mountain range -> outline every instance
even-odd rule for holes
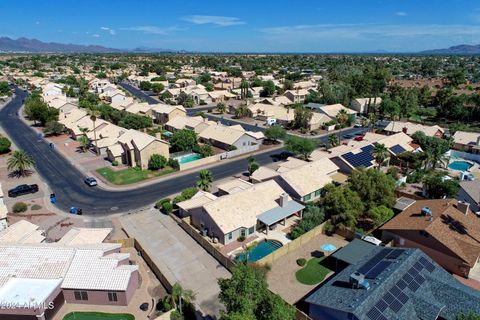
[[[420,52],[422,54],[426,54],[447,55],[476,55],[480,54],[480,44],[478,45],[460,45],[454,46],[444,49],[438,49],[428,50]]]

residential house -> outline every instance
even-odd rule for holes
[[[200,215],[203,209],[203,205],[208,203],[217,199],[217,197],[211,193],[204,191],[199,190],[191,199],[177,203],[177,205],[179,208],[179,215],[183,218],[192,215],[196,215],[194,216]]]
[[[448,271],[464,277],[472,276],[477,277],[480,266],[478,262],[480,255],[480,220],[470,211],[468,203],[460,202],[454,199],[436,199],[434,200],[418,200],[381,227],[382,233],[382,239],[386,242],[393,241],[392,245],[398,247],[409,247],[418,248],[422,250],[440,265]]]
[[[437,125],[431,126],[424,125],[415,123],[398,121],[390,121],[384,130],[388,133],[391,134],[395,133],[402,132],[409,135],[413,135],[414,133],[419,131],[424,133],[426,136],[442,138],[444,134],[444,129]]]
[[[262,133],[247,132],[240,125],[228,126],[220,124],[211,124],[200,132],[198,136],[204,142],[225,150],[237,149],[255,145],[262,145],[264,137]]]
[[[347,108],[341,104],[335,104],[331,105],[324,105],[320,107],[320,111],[328,116],[333,119],[336,119],[338,114],[342,110],[344,110],[348,115],[355,116],[357,112],[354,110]]]
[[[139,103],[135,103],[130,105],[126,107],[125,111],[129,112],[130,113],[143,116],[152,117],[153,112],[152,110],[152,106],[146,102],[141,102]]]
[[[480,133],[459,131],[456,131],[453,136],[454,144],[453,148],[458,150],[475,154],[480,154]]]
[[[256,103],[256,104],[248,106],[248,108],[251,112],[254,118],[264,121],[268,119],[276,119],[277,123],[285,126],[291,123],[294,119],[294,110],[290,108],[279,105],[274,105],[262,103]]]
[[[285,223],[286,219],[294,215],[301,216],[304,206],[291,199],[285,192],[276,182],[271,180],[266,182],[260,183],[240,191],[220,197],[203,205],[202,210],[198,212],[191,212],[191,223],[197,228],[211,237],[217,238],[220,243],[225,245],[241,237],[250,237],[263,230],[268,234],[268,230],[279,223]]]
[[[284,93],[284,96],[294,103],[303,103],[308,95],[309,93],[309,91],[305,89],[299,89],[295,90],[289,90]]]
[[[166,129],[172,132],[179,130],[187,129],[194,131],[198,134],[199,133],[206,128],[212,123],[215,123],[205,119],[200,116],[191,117],[187,116],[181,117],[183,116],[178,116],[169,120],[165,125]]]
[[[325,114],[316,112],[312,112],[312,117],[309,121],[308,130],[316,130],[321,128],[324,124],[329,122],[332,121],[332,118],[331,118]]]
[[[351,101],[350,108],[354,110],[359,114],[366,114],[370,111],[372,111],[371,108],[380,106],[382,99],[379,97],[373,97],[369,98],[360,98],[354,99]]]
[[[193,79],[180,78],[175,81],[174,87],[179,88],[185,88],[190,86],[194,86],[196,85],[196,81]]]
[[[221,196],[243,191],[253,186],[253,184],[242,179],[238,178],[217,185],[218,193],[219,196]]]
[[[480,313],[480,292],[464,285],[443,269],[420,250],[414,249],[389,248],[377,246],[362,250],[361,254],[355,253],[351,264],[333,276],[307,297],[305,301],[308,307],[308,314],[313,320],[334,319],[340,320],[357,319],[408,319],[413,320],[436,319],[443,319],[454,320],[460,314],[467,312]]]
[[[473,181],[460,181],[460,188],[457,195],[456,199],[464,202],[469,203],[471,210],[478,215],[480,215],[480,180],[475,180]]]
[[[58,96],[63,95],[63,91],[64,85],[62,84],[50,82],[40,88],[42,88],[42,96],[45,97],[54,96]]]
[[[171,120],[177,117],[187,117],[186,111],[184,107],[180,105],[175,105],[175,106],[164,104],[157,104],[152,106],[151,107],[152,111],[152,115],[156,123],[161,124],[166,124]]]

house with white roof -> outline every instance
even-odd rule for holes
[[[445,132],[443,128],[437,125],[429,126],[416,123],[399,121],[390,121],[384,129],[387,133],[391,134],[395,133],[402,132],[408,135],[412,135],[416,132],[423,132],[426,136],[442,138]]]
[[[174,106],[166,104],[156,104],[151,107],[152,109],[152,115],[154,118],[156,123],[161,124],[165,124],[176,117],[186,117],[186,111],[184,107],[180,105],[176,105]]]
[[[354,110],[347,108],[341,104],[334,104],[330,105],[324,105],[320,107],[319,111],[325,114],[331,118],[333,119],[336,118],[340,111],[343,110],[349,115],[355,116],[357,112]]]
[[[294,90],[289,90],[284,93],[284,95],[294,103],[303,103],[308,95],[309,93],[309,91],[305,89],[298,89]]]
[[[252,133],[245,131],[241,125],[227,126],[220,124],[211,124],[199,133],[199,138],[204,142],[225,150],[235,149],[239,149],[239,148],[262,144],[264,137],[262,133]]]
[[[280,186],[275,181],[270,180],[230,194],[222,196],[203,205],[202,210],[192,212],[191,217],[191,224],[203,232],[211,237],[217,238],[220,243],[224,245],[236,240],[241,236],[247,238],[253,236],[258,232],[264,232],[268,234],[268,230],[273,226],[279,223],[285,223],[286,219],[294,215],[301,216],[304,206],[290,198]]]
[[[456,131],[453,136],[454,144],[454,149],[475,154],[480,154],[480,133],[472,132]]]

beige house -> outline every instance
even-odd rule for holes
[[[480,154],[480,133],[470,132],[458,131],[453,135],[454,143],[454,149],[467,152],[476,154]]]
[[[325,105],[320,107],[320,111],[322,112],[331,118],[336,118],[338,114],[341,110],[343,110],[349,115],[356,115],[357,111],[347,108],[341,104],[334,104],[332,105]]]
[[[351,101],[350,108],[354,110],[358,113],[361,114],[365,114],[369,112],[369,107],[376,107],[380,105],[382,101],[383,100],[379,97],[374,97],[370,98],[360,98],[354,99]]]
[[[229,126],[225,126],[221,124],[211,124],[199,133],[199,138],[205,142],[225,150],[229,150],[233,147],[238,149],[239,148],[262,144],[264,137],[262,133],[246,132],[241,125]]]
[[[184,107],[180,105],[173,106],[165,104],[157,104],[152,106],[152,114],[154,118],[156,123],[161,124],[165,124],[169,122],[171,120],[177,117],[186,117],[186,111]]]
[[[469,208],[468,204],[452,199],[438,199],[434,200],[418,200],[380,228],[384,231],[382,237],[384,241],[393,241],[393,246],[400,247],[419,248],[448,271],[467,278],[471,275],[480,280],[478,274],[480,267],[479,261],[480,255],[480,221]]]
[[[390,121],[384,130],[390,134],[395,133],[402,132],[408,135],[411,135],[418,131],[425,133],[426,136],[443,138],[444,133],[444,129],[437,125],[431,126],[424,125],[410,122],[394,121]]]
[[[275,105],[263,103],[256,103],[256,104],[248,106],[248,108],[251,112],[254,118],[261,120],[266,120],[270,118],[276,119],[277,123],[284,125],[287,125],[294,120],[294,110],[290,108],[286,107],[282,105]]]
[[[305,89],[299,89],[295,90],[289,90],[284,93],[285,96],[294,103],[303,103],[308,95],[309,93],[309,91]]]

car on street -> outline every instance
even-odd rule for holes
[[[8,190],[8,196],[11,197],[15,197],[27,194],[34,193],[38,192],[39,189],[37,184],[28,185],[26,184],[22,184],[24,185],[20,185],[12,189]]]
[[[354,140],[357,141],[363,141],[364,137],[363,135],[359,135],[355,137]]]
[[[96,186],[97,186],[97,182],[95,178],[93,177],[86,177],[84,180],[84,181],[87,185],[91,187]]]
[[[281,153],[277,154],[271,155],[271,157],[275,163],[276,162],[282,160],[286,160],[288,158],[292,156],[294,156],[294,154],[290,152],[286,151],[282,151]]]

